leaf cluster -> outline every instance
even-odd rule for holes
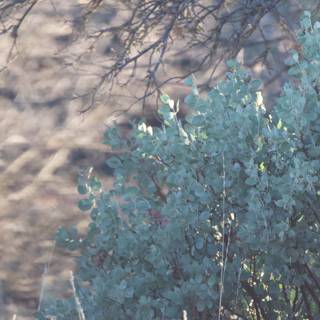
[[[320,103],[319,99],[320,49],[320,23],[311,24],[310,13],[305,12],[301,20],[300,42],[303,48],[303,55],[293,52],[288,60],[292,81],[285,84],[283,91],[271,113],[266,113],[258,90],[261,83],[253,79],[234,61],[227,62],[230,69],[225,79],[204,97],[200,96],[193,76],[187,79],[186,84],[191,86],[191,92],[184,100],[193,111],[183,123],[176,117],[180,106],[165,95],[158,113],[163,118],[162,127],[151,127],[143,122],[136,123],[130,135],[125,141],[115,127],[105,133],[106,142],[117,150],[117,154],[107,160],[107,164],[114,169],[115,181],[111,190],[104,191],[96,178],[81,179],[78,190],[87,196],[79,205],[81,210],[90,211],[91,221],[85,238],[81,238],[72,230],[60,229],[56,239],[70,249],[81,249],[82,254],[78,260],[77,283],[78,295],[87,320],[111,319],[180,319],[185,311],[190,320],[226,318],[231,315],[243,319],[315,319],[320,313],[320,262],[319,255],[320,233]],[[78,319],[76,305],[73,298],[44,308],[38,317],[51,314],[60,319]]]

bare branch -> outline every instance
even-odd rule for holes
[[[209,78],[205,83],[200,84],[201,90],[207,90],[212,86],[217,77],[216,73],[223,60],[236,57],[242,48],[247,45],[248,41],[256,30],[260,30],[260,37],[265,46],[265,50],[250,64],[253,65],[260,62],[268,67],[268,57],[270,46],[283,39],[269,40],[265,37],[260,24],[261,19],[270,13],[275,16],[281,28],[291,41],[295,41],[292,31],[288,25],[288,21],[281,15],[279,7],[285,0],[251,1],[244,0],[236,1],[218,0],[214,1],[200,0],[118,0],[117,6],[127,12],[126,18],[117,20],[117,24],[113,23],[102,24],[94,28],[89,27],[94,20],[94,14],[111,6],[110,0],[91,0],[85,7],[81,16],[77,18],[81,26],[74,32],[75,36],[70,46],[83,39],[86,46],[84,50],[73,54],[72,66],[95,63],[91,58],[101,42],[109,40],[107,58],[99,64],[101,72],[98,79],[85,95],[89,98],[89,102],[80,112],[85,112],[95,105],[99,96],[106,93],[110,96],[114,86],[120,77],[123,86],[129,86],[135,81],[140,81],[143,85],[141,92],[137,93],[136,103],[141,103],[144,109],[147,104],[147,99],[154,95],[159,96],[164,85],[184,78],[192,73],[211,71]],[[12,1],[0,5],[0,22],[3,26],[0,32],[0,36],[10,31],[13,38],[13,43],[8,57],[8,61],[12,60],[12,54],[17,42],[19,30],[25,19],[31,12],[38,0],[24,0],[18,5]],[[178,60],[181,54],[188,52],[196,57],[196,63],[178,72],[176,68],[170,68],[168,75],[168,82],[163,76],[164,67],[170,65],[170,52],[178,53],[171,58]],[[20,15],[20,19],[12,18],[12,14],[15,16]],[[75,96],[85,96],[81,94]]]

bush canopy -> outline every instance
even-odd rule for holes
[[[86,175],[80,175],[78,189],[84,197],[79,203],[79,209],[90,212],[91,221],[85,237],[80,237],[75,229],[59,228],[56,240],[71,250],[81,249],[74,281],[74,296],[67,300],[44,304],[38,315],[39,320],[51,314],[59,319],[83,319],[91,320],[114,319],[200,320],[215,319],[290,319],[316,319],[320,314],[320,131],[319,77],[320,73],[320,22],[312,24],[309,12],[305,12],[301,20],[301,31],[298,38],[302,48],[301,52],[292,51],[286,62],[290,67],[289,74],[292,80],[284,85],[282,92],[271,112],[266,112],[259,89],[260,82],[252,79],[234,60],[228,61],[229,70],[225,79],[204,97],[199,95],[194,77],[187,78],[185,82],[192,89],[185,101],[192,111],[183,121],[178,119],[179,104],[166,95],[161,96],[162,105],[158,111],[162,121],[161,127],[151,127],[144,122],[134,123],[129,137],[124,138],[117,126],[105,132],[105,142],[113,147],[115,154],[107,160],[108,166],[114,169],[115,180],[112,189],[105,191],[97,178]]]

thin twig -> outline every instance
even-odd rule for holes
[[[224,152],[223,150],[222,157],[222,170],[223,188],[222,209],[222,262],[220,274],[220,286],[219,299],[218,320],[222,319],[221,318],[222,312],[222,300],[224,288],[224,276],[226,268],[225,267],[226,260],[225,257],[225,238],[224,240],[225,232],[225,208],[226,188],[226,180],[225,165]]]
[[[79,319],[81,320],[85,320],[86,319],[85,316],[80,300],[78,296],[74,281],[74,276],[72,271],[70,271],[70,281],[72,289],[73,292],[76,305]]]

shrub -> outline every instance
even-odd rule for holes
[[[79,202],[80,210],[90,210],[91,221],[84,239],[79,238],[75,230],[59,229],[57,241],[70,249],[81,249],[75,281],[75,289],[86,320],[113,319],[182,319],[183,312],[191,320],[222,319],[234,314],[243,319],[313,319],[320,313],[320,262],[319,257],[320,233],[320,106],[319,102],[320,46],[320,22],[312,25],[309,12],[305,12],[301,20],[302,31],[298,38],[303,48],[301,57],[293,50],[287,62],[292,81],[284,85],[283,91],[271,113],[266,113],[258,89],[261,82],[254,80],[234,61],[227,62],[230,70],[226,75],[226,80],[221,82],[204,98],[200,96],[193,78],[188,78],[185,83],[193,88],[185,101],[192,110],[183,123],[176,117],[180,107],[166,95],[162,96],[163,105],[158,111],[163,120],[161,128],[147,126],[144,122],[135,123],[129,138],[124,139],[116,127],[108,130],[105,135],[106,141],[118,153],[106,161],[114,170],[115,180],[112,190],[103,191],[97,179],[84,176],[79,181],[79,192],[88,196]],[[39,318],[52,313],[59,319],[79,319],[79,309],[73,297],[49,307],[44,306]]]

